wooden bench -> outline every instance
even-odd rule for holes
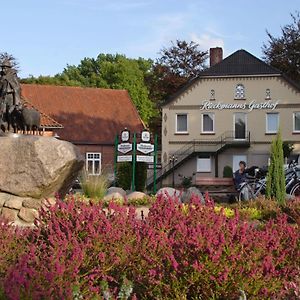
[[[238,193],[235,188],[233,180],[233,178],[224,178],[204,177],[198,176],[196,175],[195,181],[195,185],[203,192],[207,192],[211,195],[218,198],[222,201],[222,198],[228,198],[234,196],[235,198],[238,194]]]

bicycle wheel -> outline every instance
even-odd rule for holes
[[[300,196],[300,183],[298,180],[293,187],[292,187],[290,192],[289,195],[294,198],[299,198]]]
[[[256,198],[255,193],[251,186],[249,184],[245,184],[241,189],[239,195],[239,201],[247,201],[252,200]]]

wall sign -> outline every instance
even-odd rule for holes
[[[202,102],[201,110],[247,110],[250,112],[254,110],[275,110],[277,106],[279,103],[279,101],[275,101],[267,100],[269,101],[258,102],[254,100],[249,103],[245,103],[243,102],[241,103],[242,100],[237,100],[236,99],[237,103],[233,103],[215,102],[205,100],[205,101]]]

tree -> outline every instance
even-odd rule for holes
[[[270,199],[275,198],[279,204],[284,204],[286,195],[285,186],[284,161],[283,148],[283,144],[280,131],[272,142],[271,149],[271,161],[268,172],[266,187],[266,197]]]
[[[52,77],[46,76],[41,76],[37,78],[32,77],[22,80],[23,83],[51,84],[58,85],[79,86],[105,88],[118,89],[126,89],[129,93],[143,121],[148,124],[151,119],[157,115],[157,112],[153,103],[149,97],[149,92],[145,82],[146,74],[151,71],[152,61],[140,58],[136,59],[131,59],[119,54],[114,55],[110,54],[100,54],[95,58],[84,58],[79,65],[67,65],[63,72]]]
[[[269,39],[267,44],[264,44],[262,49],[264,54],[264,58],[266,62],[277,68],[283,72],[289,77],[300,84],[300,13],[296,12],[295,14],[291,14],[292,19],[292,23],[285,26],[281,28],[281,36],[276,37],[267,31],[267,34]]]
[[[196,43],[192,41],[188,43],[187,41],[176,40],[175,42],[171,42],[171,46],[168,48],[165,47],[161,49],[160,56],[155,63],[150,74],[147,79],[151,99],[160,106],[166,99],[174,93],[189,80],[199,75],[202,70],[206,67],[205,63],[208,57],[208,51],[200,51],[200,46]]]
[[[6,52],[0,52],[0,64],[2,64],[4,60],[6,60],[10,61],[12,67],[16,70],[20,69],[19,68],[19,64],[15,57],[12,55]]]

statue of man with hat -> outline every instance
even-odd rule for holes
[[[10,115],[14,109],[21,106],[21,88],[20,83],[17,76],[17,70],[13,69],[11,63],[9,59],[4,59],[1,65],[0,64],[1,69],[0,76],[0,113],[1,121],[4,122],[10,123]]]

